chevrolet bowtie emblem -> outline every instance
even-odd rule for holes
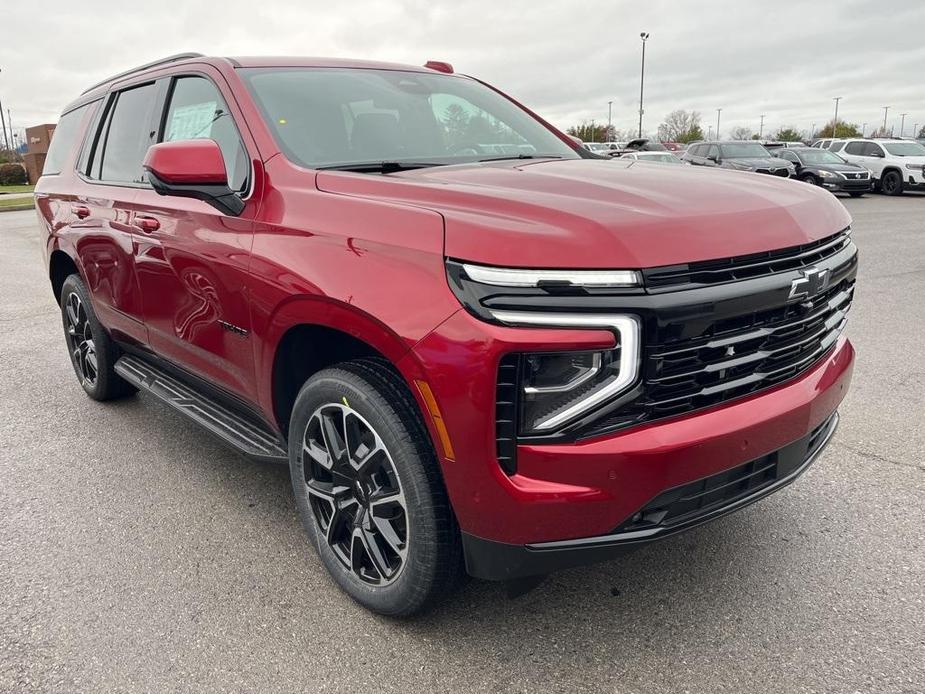
[[[803,299],[807,297],[814,296],[827,288],[830,280],[830,271],[826,269],[810,268],[801,272],[804,276],[792,281],[788,299],[792,300],[797,299]]]

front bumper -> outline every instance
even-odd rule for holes
[[[831,181],[822,178],[822,187],[834,193],[837,192],[849,193],[854,192],[871,192],[873,189],[873,182],[871,178],[859,180],[839,179]]]
[[[690,529],[741,509],[787,486],[808,469],[825,447],[838,427],[837,411],[803,438],[744,466],[734,476],[727,472],[698,480],[661,494],[658,503],[648,505],[650,521],[641,520],[623,524],[614,532],[606,535],[570,540],[518,545],[495,542],[464,533],[463,540],[467,569],[472,576],[487,580],[511,580],[617,558],[649,543]],[[673,516],[670,509],[679,507],[681,512]]]

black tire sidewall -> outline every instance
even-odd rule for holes
[[[812,174],[805,174],[800,177],[800,180],[811,185],[818,186],[819,182],[817,178]]]
[[[65,339],[68,346],[68,357],[80,384],[89,397],[96,400],[103,401],[131,394],[135,389],[115,373],[114,366],[119,354],[118,346],[114,343],[96,316],[88,291],[82,279],[77,275],[71,275],[64,280],[59,298]],[[72,294],[77,294],[81,301],[91,329],[97,358],[97,380],[92,386],[84,380],[71,352],[67,331],[68,327],[66,311],[68,297]]]
[[[440,518],[436,514],[432,488],[422,466],[438,464],[432,451],[421,450],[420,439],[414,436],[414,423],[406,422],[372,383],[356,373],[340,368],[333,368],[320,372],[307,381],[297,397],[290,420],[289,437],[289,455],[293,489],[302,524],[330,575],[341,588],[361,604],[378,613],[393,616],[403,616],[414,613],[431,598],[441,558],[435,548],[438,543]],[[409,538],[406,562],[398,578],[386,586],[374,586],[364,583],[343,565],[328,545],[313,516],[305,487],[301,457],[304,434],[312,414],[321,406],[331,403],[342,403],[344,399],[375,429],[389,451],[405,496]]]
[[[900,195],[903,191],[903,181],[901,175],[894,171],[890,171],[885,174],[881,183],[881,191],[887,195],[892,196]],[[891,191],[888,191],[884,185],[885,181],[891,177],[895,177],[897,181],[895,188]]]

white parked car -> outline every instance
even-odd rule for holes
[[[925,190],[925,146],[915,141],[894,139],[846,139],[839,152],[840,156],[851,163],[865,167],[872,172],[875,188],[888,195],[899,195],[908,190]]]
[[[629,159],[659,163],[678,164],[684,164],[687,163],[671,152],[646,151],[640,152],[632,152],[621,155],[618,159]]]

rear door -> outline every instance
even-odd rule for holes
[[[155,133],[155,105],[157,101],[157,84],[151,80],[111,93],[79,160],[78,171],[81,181],[72,210],[74,217],[72,228],[79,233],[76,248],[96,310],[102,322],[119,338],[144,344],[147,340],[141,292],[135,271],[134,259],[138,234],[131,221],[131,206],[138,192],[148,186],[141,163]]]
[[[258,197],[249,195],[253,185],[252,158],[258,156],[251,140],[246,146],[241,134],[247,132],[227,88],[218,72],[204,67],[194,74],[178,74],[164,79],[165,95],[162,118],[158,128],[158,141],[211,138],[221,147],[231,187],[249,201],[240,217],[227,216],[201,200],[158,195],[151,187],[139,191],[133,205],[133,222],[140,231],[136,261],[150,343],[155,352],[176,364],[245,399],[256,401],[248,290],[249,284],[248,269]]]

